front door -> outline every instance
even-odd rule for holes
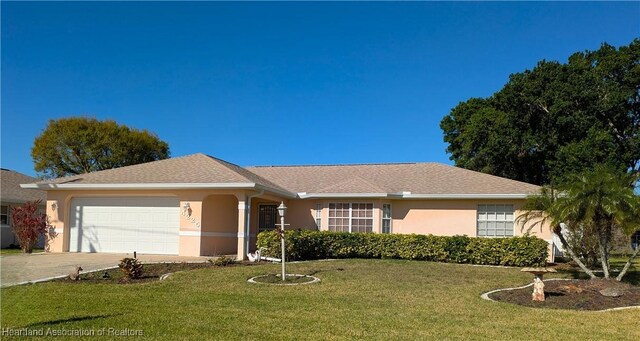
[[[259,207],[259,215],[258,224],[259,232],[274,230],[276,228],[277,212],[277,204],[260,204]]]

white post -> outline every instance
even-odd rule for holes
[[[286,281],[285,268],[285,229],[284,216],[281,216],[281,232],[282,230],[281,237],[281,260],[282,274],[282,281]]]

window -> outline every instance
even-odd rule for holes
[[[259,217],[258,221],[259,225],[259,232],[274,230],[276,226],[277,212],[277,205],[268,204],[270,205],[259,205]]]
[[[316,206],[315,217],[315,221],[317,229],[320,230],[321,228],[321,221],[322,205],[321,203],[317,203]]]
[[[3,206],[5,205],[1,206],[0,207],[0,224],[4,225],[8,225],[9,223],[9,210],[8,206]]]
[[[391,233],[392,216],[391,215],[391,204],[383,204],[383,208],[382,213],[383,213],[382,220],[382,233]]]
[[[369,203],[331,203],[329,206],[329,231],[338,232],[368,233],[373,232],[373,204]]]
[[[513,205],[495,204],[490,204],[486,205],[479,205],[477,215],[477,237],[509,237],[514,235],[514,209]]]

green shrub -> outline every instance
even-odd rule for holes
[[[225,266],[234,264],[236,261],[234,258],[226,256],[221,256],[214,259],[209,259],[209,262],[216,266]]]
[[[338,233],[325,231],[293,230],[285,233],[287,260],[307,260],[333,258],[392,258],[443,262],[514,266],[542,266],[546,263],[548,242],[532,236],[501,238],[473,238],[466,236],[449,236],[358,233]],[[274,231],[259,233],[257,246],[263,249],[263,255],[280,258],[280,240]]]
[[[120,261],[119,266],[123,273],[125,279],[129,280],[136,279],[140,278],[142,276],[142,272],[143,266],[137,259],[133,258],[125,258]]]

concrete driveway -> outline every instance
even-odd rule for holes
[[[121,259],[127,257],[133,257],[132,254],[94,253],[38,253],[34,254],[22,254],[4,255],[0,256],[0,282],[2,287],[40,281],[54,277],[66,276],[79,265],[84,269],[83,272],[93,271],[107,268],[116,267]],[[169,255],[156,255],[138,254],[137,258],[143,263],[168,262],[201,262],[206,261],[209,257],[185,257]]]

